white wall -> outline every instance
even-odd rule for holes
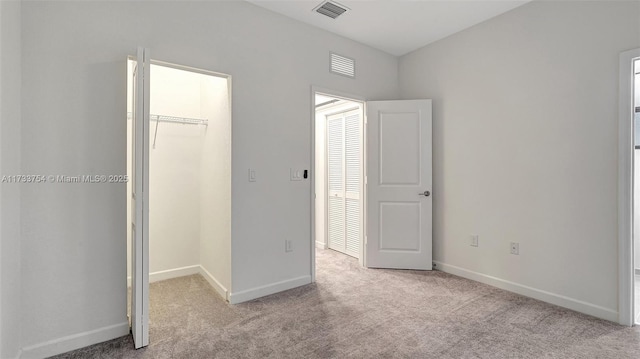
[[[149,157],[149,199],[150,203],[149,218],[149,273],[171,270],[200,264],[200,231],[201,165],[205,127],[198,125],[184,125],[151,121],[149,143],[153,146],[155,136],[155,148],[150,148]],[[151,65],[150,114],[194,118],[203,118],[201,100],[201,74],[189,72],[166,67]]]
[[[21,3],[17,1],[1,1],[0,9],[0,72],[0,176],[21,174],[20,166],[21,124]],[[18,354],[20,346],[20,295],[21,291],[20,276],[21,259],[20,236],[20,185],[13,183],[2,183],[0,189],[0,319],[0,358],[13,358]]]
[[[210,275],[223,286],[222,290],[231,291],[231,285],[231,135],[231,117],[228,86],[228,82],[226,78],[210,76],[201,76],[202,116],[209,120],[202,146],[200,197],[200,242],[199,246],[200,264]]]
[[[310,274],[310,181],[289,182],[289,167],[310,168],[311,85],[315,85],[376,100],[398,98],[397,58],[243,2],[25,2],[22,6],[23,94],[22,171],[26,173],[99,174],[126,173],[126,80],[126,56],[135,54],[137,44],[151,48],[154,59],[232,74],[233,78],[232,193],[233,273],[232,291],[250,296],[257,287],[277,288],[306,281]],[[126,247],[126,185],[70,185],[30,186],[22,193],[23,294],[22,298],[23,346],[31,346],[77,334],[95,341],[87,332],[109,333],[107,329],[126,323]],[[359,77],[354,80],[328,73],[329,50],[357,59]],[[257,170],[258,182],[247,182],[247,169],[251,167]],[[294,252],[284,252],[284,239],[294,240]]]
[[[512,289],[518,288],[548,298],[617,321],[617,150],[618,58],[620,52],[640,46],[640,2],[557,2],[535,1],[404,56],[399,61],[402,98],[432,98],[434,106],[434,259],[464,274],[490,280],[489,275],[512,283],[500,282]],[[520,243],[520,256],[510,255],[509,245],[511,241]],[[469,247],[469,234],[479,234],[479,248]]]

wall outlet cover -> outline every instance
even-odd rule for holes
[[[515,255],[519,255],[519,243],[515,242],[511,242],[510,245],[510,253]]]
[[[471,235],[470,238],[470,246],[477,247],[478,247],[479,240],[479,236],[477,235]]]

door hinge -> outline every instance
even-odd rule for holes
[[[365,185],[368,184],[368,177],[366,176],[365,175],[364,180]]]
[[[364,239],[365,246],[368,242],[368,238],[365,234]]]

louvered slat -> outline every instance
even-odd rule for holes
[[[328,170],[328,186],[330,192],[339,191],[343,191],[343,141],[342,118],[337,118],[327,120],[327,148]]]
[[[361,240],[360,233],[360,209],[359,200],[351,199],[347,198],[345,205],[345,235],[346,253],[357,258],[359,257],[360,251],[360,244]]]
[[[360,126],[360,117],[358,111],[356,113],[345,118],[345,151],[346,177],[345,179],[347,192],[358,193],[360,192],[360,136],[359,130]]]
[[[327,117],[327,172],[328,178],[328,247],[354,257],[359,258],[362,238],[361,227],[361,204],[359,195],[361,183],[361,109],[332,115]]]
[[[346,250],[345,242],[345,209],[344,198],[340,197],[329,197],[328,204],[328,244],[329,248],[343,252]]]

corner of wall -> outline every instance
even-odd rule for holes
[[[4,2],[0,3],[0,152],[0,175],[19,175],[21,166],[20,153],[21,80],[21,1]],[[20,211],[15,209],[20,208],[20,185],[15,183],[2,183],[0,189],[0,314],[2,318],[0,325],[0,358],[16,358],[20,355],[21,335],[21,314],[20,297],[21,289],[20,270],[21,266]]]

